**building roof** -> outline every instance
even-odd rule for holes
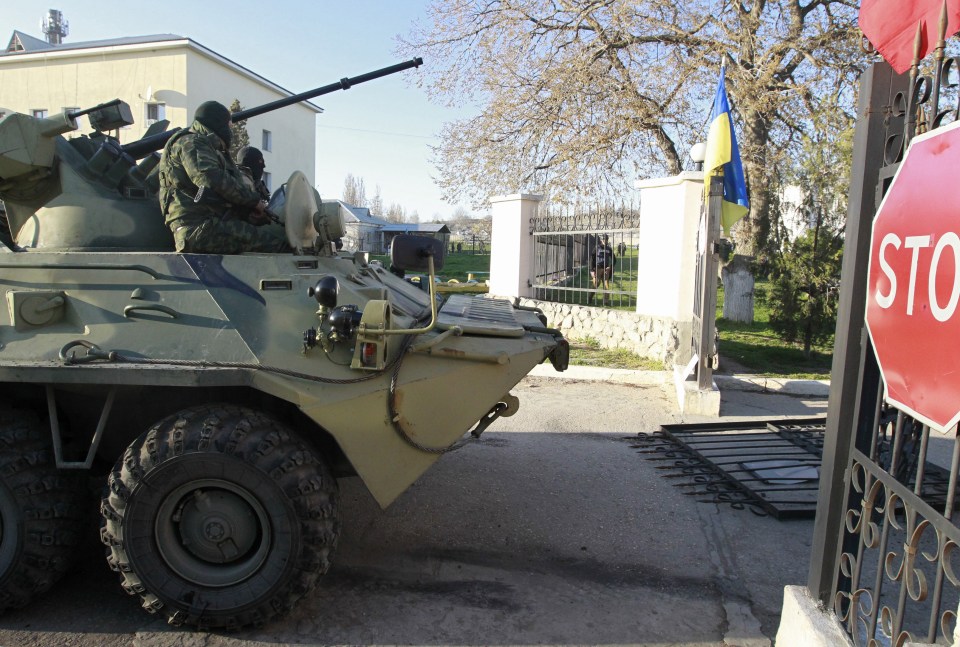
[[[8,53],[15,53],[19,51],[34,51],[44,49],[48,49],[54,47],[52,44],[19,31],[15,29],[4,53],[0,53],[0,55],[5,55]]]
[[[364,207],[357,207],[344,202],[341,200],[335,200],[340,204],[342,209],[346,212],[345,217],[346,220],[352,220],[361,224],[365,224],[379,227],[383,227],[391,224],[389,221],[371,214],[369,209]]]
[[[189,40],[175,34],[159,34],[89,41],[55,44],[33,37],[15,29],[5,52],[0,53],[0,56],[17,55],[39,51],[47,51],[51,50],[64,51],[83,49],[100,48],[155,43],[160,42]]]
[[[402,232],[418,232],[441,233],[450,233],[449,227],[442,223],[401,223],[397,224],[391,223],[383,227],[383,231]]]
[[[193,39],[175,34],[159,34],[59,44],[55,45],[15,30],[5,51],[0,52],[0,63],[7,59],[36,56],[48,57],[53,56],[69,56],[74,52],[96,49],[125,49],[136,50],[151,46],[173,47],[184,46],[194,50],[283,95],[290,96],[295,94],[247,68],[205,47]],[[302,101],[301,104],[317,113],[322,113],[323,109],[309,101]]]

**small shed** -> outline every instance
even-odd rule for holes
[[[434,238],[442,241],[445,249],[449,247],[451,233],[447,225],[440,223],[391,223],[382,228],[382,234],[387,249],[397,235],[414,235]]]

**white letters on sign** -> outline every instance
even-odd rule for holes
[[[952,317],[960,301],[960,237],[954,232],[947,232],[938,239],[931,258],[929,276],[927,284],[928,296],[931,312],[937,321],[944,322]],[[890,285],[888,294],[882,294],[880,287],[875,290],[874,298],[880,307],[886,309],[891,307],[895,301],[898,287],[897,276],[887,257],[889,246],[899,251],[902,247],[911,250],[910,268],[906,307],[906,315],[913,315],[914,309],[917,271],[921,256],[921,250],[931,247],[931,235],[908,236],[902,241],[896,233],[887,233],[880,242],[878,262],[881,270]],[[938,301],[936,291],[940,263],[944,252],[948,247],[952,250],[954,262],[953,283],[949,298],[943,307]]]

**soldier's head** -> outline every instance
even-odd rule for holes
[[[231,114],[228,108],[222,104],[216,101],[208,101],[201,104],[195,112],[194,119],[209,129],[220,137],[228,149],[232,140],[232,132],[230,128],[231,122]]]
[[[238,151],[236,161],[237,165],[248,168],[250,171],[254,180],[259,181],[262,177],[265,167],[265,161],[262,153],[258,148],[250,146],[245,146]]]

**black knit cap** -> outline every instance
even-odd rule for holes
[[[260,152],[260,149],[254,146],[245,146],[237,151],[237,166],[245,166],[251,169],[256,166],[260,166],[264,164],[263,157],[263,153]]]
[[[208,101],[201,104],[197,109],[194,116],[195,120],[199,122],[208,128],[220,137],[226,144],[229,148],[232,138],[232,133],[229,126],[231,117],[231,113],[227,107],[220,103],[215,101]]]

